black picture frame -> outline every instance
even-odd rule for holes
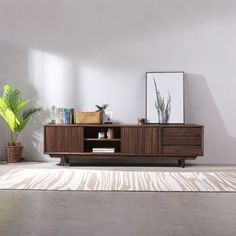
[[[185,85],[185,80],[184,71],[153,71],[149,72],[146,72],[145,90],[145,116],[146,124],[161,124],[172,125],[170,124],[176,125],[181,124],[185,124],[185,88],[184,83]],[[162,123],[156,122],[148,122],[148,104],[148,74],[156,74],[158,73],[182,73],[183,75],[183,83],[182,92],[183,90],[182,98],[183,110],[182,108],[183,116],[183,121],[181,122]]]

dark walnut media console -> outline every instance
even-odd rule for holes
[[[204,148],[204,127],[200,125],[144,125],[140,126],[136,125],[114,125],[116,124],[94,125],[81,124],[69,125],[49,124],[44,126],[44,153],[49,155],[52,157],[61,157],[61,165],[65,165],[66,161],[70,158],[84,156],[82,157],[105,159],[122,159],[136,157],[169,159],[173,158],[177,160],[180,166],[185,167],[185,159],[194,159],[198,156],[202,156]],[[98,139],[98,132],[105,131],[112,127],[114,134],[114,139]],[[115,153],[93,153],[92,148],[115,148]]]

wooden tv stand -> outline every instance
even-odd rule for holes
[[[180,166],[185,167],[185,159],[194,159],[198,156],[203,156],[204,136],[204,127],[200,125],[132,125],[110,124],[90,124],[74,124],[70,125],[52,124],[44,125],[44,153],[50,155],[50,157],[61,157],[61,165],[65,165],[66,160],[71,157],[83,157],[103,159],[122,159],[135,157],[168,159],[173,158],[177,160]],[[106,132],[108,128],[112,128],[114,132],[114,139],[98,139],[98,133],[102,130]],[[115,153],[93,153],[91,149],[95,147],[107,148],[111,147],[115,147]]]

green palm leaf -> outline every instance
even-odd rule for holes
[[[15,111],[18,105],[21,100],[20,96],[21,92],[19,90],[15,89],[14,89],[8,85],[7,85],[5,86],[4,87],[3,91],[3,95],[2,97],[5,101],[9,107],[12,111]]]
[[[25,127],[31,118],[31,116],[28,117],[23,120],[22,120],[17,129],[17,132],[20,133]]]
[[[33,115],[37,112],[42,110],[42,107],[38,107],[34,108],[31,108],[27,110],[26,109],[23,113],[22,118],[25,119],[32,116]]]
[[[16,108],[16,112],[20,111],[21,110],[27,106],[30,101],[31,100],[22,100],[24,101],[20,101],[17,106]]]
[[[21,92],[17,89],[15,89],[8,85],[5,85],[3,89],[3,93],[1,97],[0,98],[0,115],[6,122],[9,128],[9,131],[13,134],[17,134],[21,132],[25,127],[34,114],[42,109],[41,107],[31,108],[25,111],[24,110],[21,117],[21,110],[22,110],[29,104],[30,100],[23,100],[21,97]],[[16,140],[11,139],[9,143],[11,145],[15,145],[16,141]],[[17,135],[11,135],[12,137],[15,136],[17,137]]]
[[[12,132],[16,132],[17,131],[17,127],[20,123],[17,117],[11,110],[7,108],[4,115],[4,118],[7,123],[9,127]]]

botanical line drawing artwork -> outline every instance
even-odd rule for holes
[[[164,96],[162,96],[157,86],[156,80],[153,78],[154,85],[155,89],[156,98],[154,104],[155,107],[157,112],[158,118],[158,122],[161,123],[168,123],[170,118],[171,112],[171,95],[169,91],[168,94],[167,101],[166,101]]]

